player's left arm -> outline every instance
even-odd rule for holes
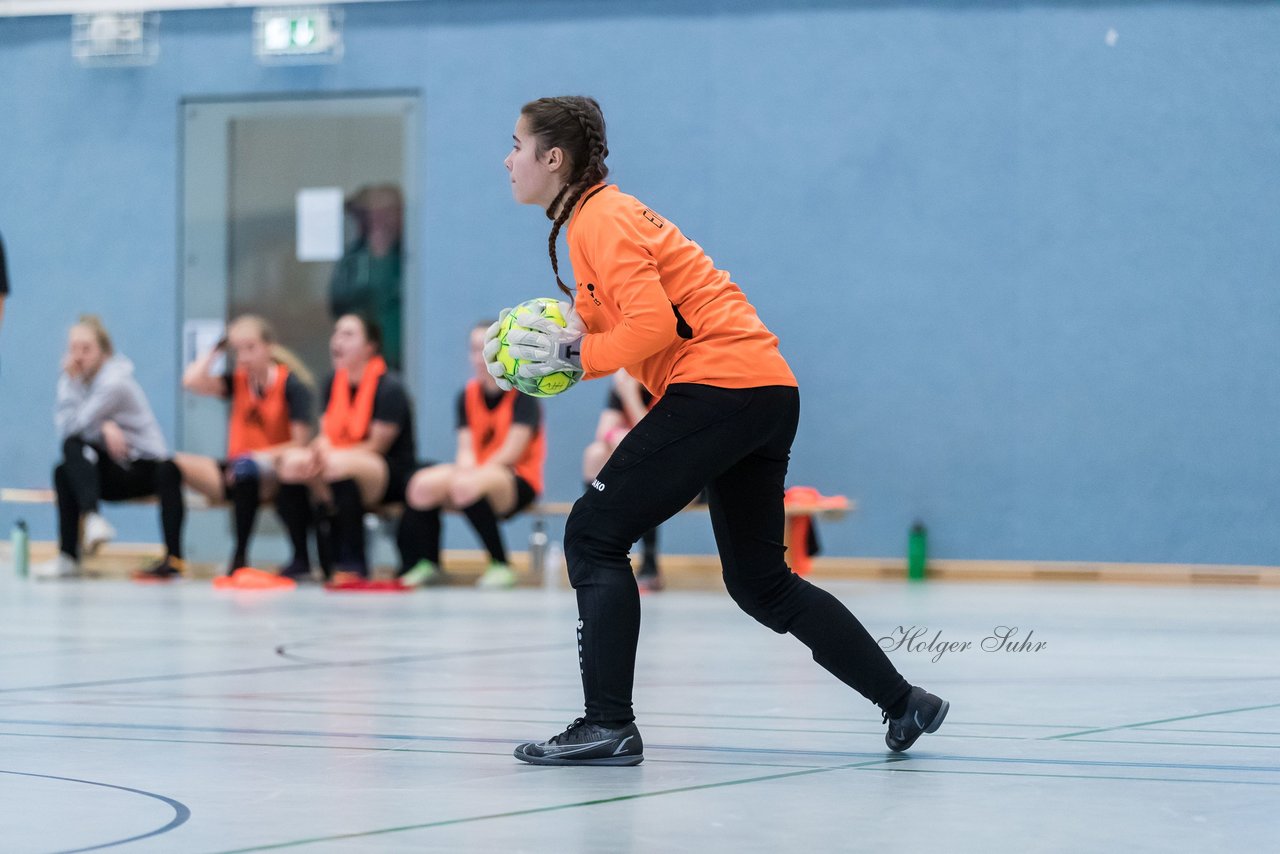
[[[364,448],[380,455],[385,456],[400,434],[402,428],[397,423],[375,420],[370,422],[368,436],[365,441],[356,446]]]
[[[311,391],[291,373],[286,381],[286,400],[289,411],[290,438],[284,442],[265,448],[260,452],[278,461],[285,451],[293,448],[306,446],[312,439],[313,433],[311,422]]]
[[[374,408],[367,438],[357,446],[362,447],[384,456],[400,435],[403,425],[407,423],[410,404],[407,394],[398,383],[391,383],[385,376],[381,381],[374,400]]]

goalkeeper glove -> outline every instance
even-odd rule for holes
[[[517,375],[523,377],[539,377],[562,371],[581,374],[583,370],[581,361],[582,342],[586,329],[570,304],[562,301],[558,305],[567,325],[562,326],[553,320],[528,311],[523,312],[514,319],[517,327],[509,329],[506,338],[509,353],[512,358],[523,362],[517,370]]]
[[[505,378],[505,370],[503,366],[496,358],[501,345],[499,340],[500,328],[504,321],[511,312],[511,308],[504,308],[500,313],[497,320],[487,328],[484,336],[483,355],[487,370],[494,378],[497,385],[504,391],[510,391],[513,387]]]

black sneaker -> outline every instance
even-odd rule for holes
[[[184,562],[180,559],[172,557],[165,557],[145,569],[134,571],[132,578],[136,581],[148,582],[155,581],[169,581],[182,577],[185,567]]]
[[[290,562],[290,563],[279,568],[277,574],[282,577],[292,579],[296,581],[311,581],[313,578],[311,565],[308,562],[299,560]]]
[[[562,733],[540,743],[525,743],[515,749],[514,756],[521,761],[542,765],[563,765],[632,766],[643,761],[643,746],[640,734],[633,722],[619,729],[607,728],[578,718]]]
[[[936,732],[943,722],[949,710],[949,703],[919,687],[912,687],[908,700],[908,707],[902,716],[891,720],[886,711],[883,715],[883,720],[888,723],[888,730],[885,737],[886,744],[891,751],[900,752],[909,749],[922,734]]]

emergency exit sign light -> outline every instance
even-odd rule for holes
[[[263,63],[310,63],[335,62],[341,59],[343,48],[341,25],[341,10],[323,7],[257,9],[254,16],[255,54]]]

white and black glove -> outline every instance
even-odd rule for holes
[[[558,304],[567,326],[561,326],[553,320],[525,311],[514,319],[518,328],[509,329],[506,336],[509,356],[522,362],[516,371],[519,377],[539,377],[562,371],[581,374],[583,370],[581,360],[581,342],[587,330],[570,304],[562,301]],[[500,377],[505,372],[501,364],[495,361],[498,349],[497,330],[510,310],[503,312],[498,322],[487,330],[486,337],[493,336],[486,344],[484,352],[489,371],[499,381],[499,385],[509,387]]]
[[[487,328],[484,336],[483,357],[488,371],[494,378],[497,385],[504,391],[510,391],[513,387],[505,378],[505,368],[497,359],[497,353],[500,348],[499,334],[502,323],[511,312],[511,308],[504,308],[500,313],[498,319]]]
[[[568,324],[563,327],[555,321],[527,311],[522,313],[515,318],[516,325],[523,328],[510,330],[507,335],[508,351],[512,357],[524,362],[518,370],[518,375],[528,377],[538,377],[561,371],[582,373],[581,354],[581,342],[586,330],[568,302],[560,302],[560,309]]]

